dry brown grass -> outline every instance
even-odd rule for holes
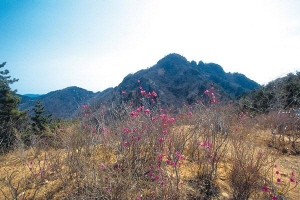
[[[296,184],[289,181],[293,170],[296,175],[295,179],[299,181],[300,167],[299,156],[279,153],[277,149],[267,145],[272,138],[269,130],[247,118],[244,122],[227,117],[229,111],[220,110],[221,115],[210,110],[204,110],[204,112],[194,113],[193,118],[183,118],[168,126],[157,121],[152,122],[144,116],[129,119],[111,127],[109,136],[92,134],[77,124],[66,127],[57,137],[58,147],[51,147],[36,145],[26,150],[20,148],[0,157],[0,196],[4,199],[83,199],[91,198],[108,199],[202,199],[209,198],[201,193],[205,184],[204,179],[210,181],[212,194],[209,199],[232,199],[234,190],[232,181],[235,176],[241,179],[246,175],[237,170],[235,163],[239,161],[245,165],[246,173],[254,173],[246,166],[254,166],[257,160],[253,159],[253,165],[249,164],[252,158],[263,152],[265,158],[258,167],[259,171],[256,176],[250,177],[258,183],[254,187],[249,199],[263,199],[270,198],[261,188],[265,183],[271,190],[277,187],[276,192],[285,193],[285,199],[300,199],[299,186],[288,192],[281,189],[287,188],[291,189]],[[123,143],[137,137],[134,133],[144,129],[145,125],[153,124],[143,136],[144,140],[136,143],[132,142],[128,148]],[[130,125],[138,130],[124,136],[116,133],[122,132],[122,128]],[[168,134],[165,138],[163,145],[157,140],[163,130],[168,130]],[[199,145],[200,141],[211,141],[212,147],[206,147]],[[185,158],[181,160],[176,157],[175,152],[180,152]],[[167,159],[181,164],[172,165],[166,164]],[[214,152],[218,159],[212,162]],[[165,154],[161,160],[156,157],[161,154]],[[280,175],[276,175],[275,170],[280,170]],[[277,184],[277,178],[280,176],[281,182]],[[99,139],[106,143],[98,143]],[[155,168],[159,162],[161,167]],[[272,167],[276,163],[278,168]],[[157,176],[159,181],[155,180]]]

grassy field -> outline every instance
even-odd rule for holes
[[[254,116],[236,111],[232,106],[214,105],[206,106],[199,104],[191,106],[186,106],[175,114],[167,109],[159,109],[155,107],[142,107],[125,106],[113,115],[108,108],[103,107],[96,113],[89,110],[88,106],[84,106],[82,112],[83,118],[80,123],[66,124],[61,123],[61,128],[45,137],[32,138],[32,143],[31,147],[26,147],[20,142],[14,150],[0,157],[0,199],[143,199],[296,199],[300,199],[300,194],[298,185],[300,169],[299,151],[299,116],[280,113]]]

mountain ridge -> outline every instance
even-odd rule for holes
[[[105,91],[95,93],[75,86],[65,88],[61,90],[53,91],[35,98],[26,97],[22,96],[20,107],[21,110],[29,110],[33,108],[35,102],[39,100],[44,104],[47,111],[52,113],[54,116],[62,118],[73,118],[77,115],[82,104],[92,104],[106,102],[115,104],[120,104],[120,99],[129,101],[135,98],[141,98],[140,93],[140,87],[147,92],[155,91],[158,95],[160,103],[164,105],[179,107],[184,103],[192,104],[198,100],[203,98],[205,90],[210,88],[213,83],[220,101],[227,101],[236,99],[241,95],[261,86],[254,81],[239,73],[226,73],[220,65],[213,63],[205,63],[199,60],[198,64],[194,61],[189,62],[185,57],[175,53],[172,53],[160,59],[155,65],[147,69],[143,69],[131,74],[126,75],[118,86],[104,90]]]

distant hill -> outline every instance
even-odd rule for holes
[[[35,98],[41,96],[40,94],[26,94],[22,95],[24,96],[32,98]]]
[[[239,99],[239,103],[241,108],[257,112],[268,112],[274,110],[278,111],[279,110],[285,110],[292,109],[296,110],[300,108],[300,71],[295,74],[291,73],[281,78],[279,78],[270,82],[266,85],[258,89],[252,91],[244,95]]]
[[[53,114],[53,117],[63,118],[64,119],[71,118],[75,117],[82,105],[90,103],[103,94],[100,92],[94,93],[78,87],[72,86],[74,87],[69,87],[64,89],[51,92],[47,94],[38,96],[34,98],[29,97],[20,95],[21,97],[21,101],[18,107],[22,110],[27,110],[32,111],[32,109],[39,99],[45,107],[46,111]],[[104,93],[110,90],[111,89],[107,89]]]
[[[213,63],[203,63],[201,60],[198,64],[194,61],[189,62],[186,58],[178,54],[173,53],[166,56],[160,60],[153,66],[147,69],[144,69],[132,74],[127,75],[117,87],[108,89],[102,92],[95,93],[76,87],[70,87],[65,89],[52,92],[35,98],[23,97],[20,106],[20,110],[31,110],[37,100],[40,100],[48,111],[57,117],[64,118],[71,118],[75,116],[82,104],[107,102],[113,105],[118,105],[122,101],[128,101],[140,99],[140,87],[147,92],[155,91],[157,94],[157,98],[162,105],[167,105],[176,107],[180,107],[184,103],[191,104],[204,97],[204,91],[208,89],[213,85],[214,86],[216,95],[219,101],[227,101],[236,99],[241,95],[252,90],[260,87],[260,85],[246,77],[245,75],[237,73],[226,73],[220,65]]]

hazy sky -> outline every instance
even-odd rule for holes
[[[127,74],[153,66],[157,61],[170,53],[179,53],[189,60],[202,61],[206,63],[213,62],[222,66],[226,72],[241,72],[251,79],[261,84],[285,75],[289,72],[300,71],[300,0],[181,0],[34,0],[0,0],[0,62],[7,62],[6,68],[10,71],[11,77],[20,78],[19,82],[12,85],[13,89],[18,89],[18,93],[23,94],[30,93],[41,94],[71,86],[78,86],[93,91],[101,91],[109,87],[116,87]]]

